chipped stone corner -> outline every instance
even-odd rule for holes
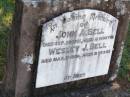
[[[99,4],[103,1],[106,2],[110,1],[108,0],[91,0],[91,2],[95,2]]]
[[[22,63],[25,64],[33,64],[33,54],[29,54],[31,55],[25,55],[21,60]]]
[[[113,81],[117,78],[119,69],[120,67],[120,65],[122,57],[124,46],[124,42],[122,42],[122,44],[119,55],[118,56],[116,63],[116,67],[117,67],[114,74],[109,78],[109,81]]]
[[[117,9],[117,16],[124,15],[128,12],[127,9],[126,5],[125,4],[122,0],[116,0],[115,2],[115,6]]]
[[[31,70],[31,66],[33,63],[33,54],[29,54],[31,55],[25,55],[21,60],[22,64],[25,64],[26,67],[28,72],[32,71]]]
[[[27,7],[32,6],[35,8],[37,7],[39,2],[41,2],[41,0],[22,0],[22,1]]]

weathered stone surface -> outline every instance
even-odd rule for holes
[[[14,55],[14,57],[9,57],[10,63],[9,61],[7,71],[9,71],[5,79],[5,88],[6,92],[12,92],[12,97],[33,97],[31,95],[35,96],[36,97],[43,97],[43,95],[49,94],[53,97],[52,93],[53,94],[61,92],[62,93],[65,91],[71,91],[75,89],[80,89],[81,89],[81,93],[82,95],[82,88],[86,86],[87,90],[94,86],[99,87],[96,85],[100,85],[104,82],[108,82],[108,80],[112,81],[116,78],[118,70],[121,57],[121,54],[126,34],[128,26],[128,10],[124,3],[120,0],[40,0],[36,1],[32,0],[33,1],[27,0],[19,0],[16,2],[17,7],[15,16],[16,16],[14,25],[14,31],[13,36],[11,36],[10,46],[11,48],[9,52],[9,55]],[[36,71],[39,52],[39,47],[41,35],[41,25],[54,18],[66,12],[73,11],[73,10],[77,10],[80,9],[95,9],[103,11],[108,13],[119,19],[119,25],[117,33],[116,40],[112,57],[109,73],[107,76],[103,76],[101,77],[84,80],[79,81],[50,87],[40,89],[36,89],[35,87]],[[70,94],[67,92],[63,94],[60,95],[64,97],[66,96],[70,97],[76,94],[74,93]],[[80,92],[76,91],[77,95],[80,95]],[[15,92],[15,96],[13,95],[14,91]],[[16,82],[13,80],[16,79]],[[14,44],[13,48],[12,44]],[[87,95],[83,93],[83,94],[87,96]]]
[[[35,59],[34,62],[37,58],[36,55],[38,55],[35,51],[36,49],[37,53],[39,51],[39,47],[35,48],[36,44],[36,37],[41,34],[38,30],[40,25],[65,12],[67,12],[75,10],[88,8],[91,9],[95,9],[107,12],[108,13],[119,19],[119,25],[116,38],[113,55],[111,62],[110,70],[109,72],[109,76],[107,76],[96,78],[89,79],[81,81],[64,84],[62,85],[58,85],[41,89],[34,89],[35,96],[39,95],[43,95],[49,93],[54,93],[66,90],[69,90],[85,86],[86,84],[86,87],[90,87],[91,85],[100,84],[104,82],[108,81],[108,79],[113,80],[117,77],[116,76],[118,69],[120,61],[120,58],[121,54],[120,54],[125,37],[125,32],[127,32],[128,17],[127,10],[125,6],[122,2],[117,0],[118,1],[108,0],[109,1],[103,0],[105,1],[100,2],[100,0],[97,1],[93,0],[63,0],[65,1],[57,0],[42,0],[44,1],[34,2],[32,3],[34,4],[28,5],[24,2],[23,10],[22,21],[20,35],[18,55],[17,66],[17,71],[16,90],[16,97],[29,96],[31,93],[30,88],[31,90],[31,84],[33,73],[30,71],[35,71],[36,73],[36,68],[33,69],[32,67],[38,67],[36,66],[37,62],[33,65],[28,62],[24,62],[24,64],[21,60],[26,56],[30,57],[31,55]],[[40,43],[40,36],[38,40]],[[35,76],[34,78],[34,85],[35,83]]]

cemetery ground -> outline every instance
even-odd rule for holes
[[[6,68],[5,67],[7,63],[7,57],[6,59],[7,55],[8,39],[9,32],[10,34],[11,32],[11,26],[13,14],[14,8],[14,0],[0,0],[0,79],[1,81],[4,77],[4,72],[6,72]],[[120,69],[117,81],[115,81],[119,83],[122,90],[128,92],[126,93],[130,93],[130,26],[129,24],[129,29],[127,37],[125,44],[123,55],[123,57],[121,63]]]

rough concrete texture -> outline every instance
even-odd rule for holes
[[[30,95],[34,95],[31,93],[34,93],[35,97],[40,97],[40,95],[51,94],[75,89],[84,87],[91,88],[92,85],[96,86],[103,83],[108,81],[108,79],[110,79],[114,80],[118,70],[119,66],[120,53],[122,48],[122,42],[124,41],[126,33],[128,22],[127,8],[123,2],[119,0],[69,0],[47,0],[37,1],[31,0],[31,4],[27,2],[24,2],[23,6],[23,10],[22,21],[21,25],[19,45],[17,65],[16,88],[15,86],[15,90],[16,89],[15,93],[15,97],[27,97]],[[96,78],[93,78],[65,84],[47,87],[47,88],[36,89],[35,86],[35,81],[36,77],[34,73],[35,72],[36,74],[37,63],[31,64],[25,64],[21,63],[21,58],[22,60],[25,55],[33,55],[35,60],[33,61],[36,61],[38,56],[35,56],[39,54],[34,51],[39,51],[39,47],[34,48],[37,44],[37,41],[40,42],[40,35],[39,26],[48,21],[66,12],[67,12],[80,9],[85,9],[85,8],[101,10],[106,12],[118,18],[120,22],[119,23],[119,27],[117,33],[114,49],[114,50],[111,62],[110,70],[108,75]],[[61,96],[69,95],[67,93]],[[32,66],[28,68],[27,66]],[[32,72],[27,72],[29,71],[34,71]],[[32,78],[33,76],[33,80],[32,82]],[[31,86],[33,86],[33,90],[32,88]],[[39,35],[39,37],[36,36]],[[82,95],[82,90],[81,93]]]

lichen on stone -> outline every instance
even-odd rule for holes
[[[116,0],[115,5],[115,6],[117,9],[117,16],[122,15],[124,15],[127,11],[126,5],[121,1],[123,0]]]

